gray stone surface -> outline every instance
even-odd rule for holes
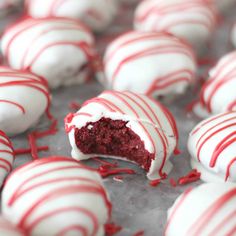
[[[177,196],[183,192],[187,188],[199,184],[200,182],[186,186],[173,188],[167,180],[156,188],[150,187],[144,172],[134,165],[126,162],[119,161],[120,167],[129,167],[136,170],[137,174],[133,175],[124,175],[123,183],[114,181],[112,177],[105,180],[105,184],[110,194],[113,205],[113,221],[117,224],[121,225],[123,229],[117,236],[130,236],[140,230],[144,230],[146,236],[158,236],[162,235],[166,219],[167,210],[173,203]],[[72,101],[76,101],[80,103],[100,93],[104,89],[95,81],[89,84],[67,88],[62,88],[53,92],[52,105],[52,112],[59,122],[59,131],[56,135],[42,139],[37,143],[40,145],[50,145],[50,152],[40,152],[40,157],[56,155],[70,155],[70,146],[66,135],[64,131],[64,124],[63,120],[67,113],[72,112],[67,105]],[[195,96],[196,92],[190,89],[186,95],[175,100],[172,105],[168,104],[167,105],[173,113],[177,121],[180,134],[180,148],[182,152],[179,156],[171,157],[174,167],[170,176],[176,179],[190,172],[189,155],[186,149],[186,143],[189,132],[198,121],[197,119],[188,115],[185,111],[185,107]],[[132,10],[123,10],[110,30],[106,34],[106,36],[99,36],[98,45],[101,53],[107,43],[115,35],[132,27],[131,23],[132,15]],[[218,57],[231,49],[227,43],[231,19],[228,23],[221,26],[221,28],[214,38],[218,38],[217,43],[212,43],[212,48],[210,53],[206,53],[207,57],[211,54]],[[26,147],[28,146],[26,133],[12,139],[15,148]],[[30,156],[26,155],[17,157],[15,166],[18,166],[30,160]],[[42,128],[47,127],[48,123],[46,118],[40,121],[37,128]],[[92,161],[85,163],[94,166],[98,164]]]

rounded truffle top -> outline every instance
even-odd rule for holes
[[[133,92],[140,93],[147,95],[157,96],[166,95],[174,95],[184,93],[188,85],[192,84],[195,78],[196,64],[195,55],[192,49],[188,44],[168,33],[131,31],[122,35],[113,41],[108,47],[104,58],[105,72],[107,80],[105,82],[108,87],[118,91],[124,91],[128,90]],[[149,70],[142,70],[148,66]]]
[[[189,189],[182,194],[175,202],[168,212],[168,216],[167,223],[165,231],[165,236],[173,236],[177,235],[188,236],[196,236],[203,235],[214,236],[231,235],[235,235],[236,215],[236,185],[231,183],[218,184],[214,183],[210,183],[208,184],[204,184],[200,186],[193,189]]]
[[[118,6],[118,0],[58,0],[49,0],[45,1],[39,0],[26,0],[25,3],[27,14],[35,18],[56,17],[64,17],[81,20],[84,23],[90,28],[98,32],[106,29],[112,21],[115,16],[117,12]]]
[[[84,71],[89,65],[95,53],[94,46],[94,38],[88,28],[78,21],[65,18],[50,18],[37,19],[27,18],[19,21],[7,29],[3,35],[2,40],[2,51],[5,59],[12,68],[23,70],[27,70],[43,77],[48,80],[50,87],[55,88],[61,85],[69,84],[73,81],[80,81]]]
[[[182,38],[192,44],[195,48],[199,49],[206,44],[215,28],[217,19],[217,14],[210,5],[198,0],[194,1],[184,0],[148,0],[140,3],[136,10],[134,22],[134,25],[137,30],[146,31],[151,31],[168,32],[172,33],[178,37]]]
[[[211,182],[236,181],[236,134],[235,130],[236,126],[236,112],[229,112],[227,113],[222,113],[216,116],[213,116],[197,125],[190,134],[188,142],[188,148],[190,153],[192,157],[192,166],[197,169],[201,173],[201,177],[204,181]]]
[[[83,166],[73,159],[55,156],[34,161],[16,169],[9,177],[6,182],[2,197],[3,215],[24,230],[28,235],[62,235],[72,233],[81,233],[86,232],[86,235],[101,235],[104,231],[104,225],[109,219],[111,212],[111,204],[99,174],[93,169]]]

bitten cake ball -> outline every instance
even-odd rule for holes
[[[14,152],[11,141],[9,139],[6,135],[5,133],[0,130],[0,187],[2,187],[4,180],[8,173],[12,170],[14,158]],[[0,229],[1,227],[1,219],[0,221]],[[1,236],[2,234],[0,232],[0,234]],[[0,231],[1,232],[1,228]]]
[[[58,0],[26,0],[26,10],[29,15],[35,18],[54,17],[65,17],[72,18],[80,20],[88,26],[95,31],[101,31],[105,29],[109,26],[116,14],[118,6],[117,0]]]
[[[56,18],[34,19],[28,18],[17,23],[6,30],[2,39],[2,52],[7,62],[12,68],[30,71],[47,79],[51,88],[56,88],[62,85],[69,85],[84,82],[91,78],[94,71],[97,58],[94,48],[94,39],[92,35],[86,27],[77,21],[63,18]]]
[[[49,112],[50,100],[50,96],[47,83],[44,79],[33,74],[28,73],[19,71],[4,67],[0,67],[0,130],[4,131],[7,134],[13,136],[24,132],[36,124],[42,115],[46,112],[49,118],[52,118]]]
[[[216,114],[224,112],[236,110],[236,51],[235,51],[228,54],[221,59],[219,61],[215,67],[210,70],[209,74],[209,78],[207,82],[203,86],[200,93],[200,101],[194,106],[193,111],[200,117],[208,117],[209,115]]]
[[[187,236],[234,236],[236,232],[235,224],[236,226],[236,185],[232,183],[208,183],[195,188],[186,190],[175,202],[171,209],[169,209],[167,223],[164,235],[167,236],[178,236],[176,235]]]
[[[228,112],[215,116],[203,121],[193,129],[193,130],[190,134],[188,142],[188,149],[192,157],[191,162],[192,167],[198,170],[201,174],[201,179],[207,182],[220,182],[227,181],[236,182],[236,112]]]
[[[107,223],[111,213],[111,204],[105,189],[104,189],[101,178],[97,172],[79,164],[78,162],[72,159],[60,157],[51,157],[38,160],[25,165],[15,170],[7,180],[2,196],[2,207],[3,215],[15,225],[24,230],[27,235],[35,236],[42,235],[58,236],[59,235],[69,235],[74,236],[81,235],[94,236],[92,235],[104,236],[104,224]]]
[[[188,86],[193,83],[195,79],[196,65],[194,53],[190,47],[182,41],[175,37],[167,33],[145,32],[132,31],[121,36],[114,40],[108,47],[104,60],[106,78],[106,82],[107,87],[118,91],[125,91],[127,90],[153,96],[174,95],[184,93]]]
[[[216,22],[216,14],[210,6],[209,4],[206,4],[200,1],[194,0],[193,1],[187,0],[145,0],[137,7],[135,15],[134,25],[137,30],[145,31],[149,31],[168,32],[187,41],[191,44],[196,48],[199,49],[207,43],[211,36],[215,28]]]
[[[23,232],[18,229],[7,220],[5,219],[1,216],[0,217],[0,235],[3,236],[25,236],[25,234],[23,234]]]
[[[142,167],[147,173],[148,179],[159,179],[165,177],[170,171],[172,166],[168,159],[177,146],[178,133],[175,121],[171,114],[165,107],[148,97],[130,92],[125,92],[105,91],[99,96],[85,102],[80,110],[74,114],[69,114],[65,120],[66,128],[72,148],[72,157],[78,160],[88,159],[92,157],[99,156],[118,158],[136,163]]]

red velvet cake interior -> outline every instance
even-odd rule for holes
[[[124,157],[124,158],[135,162],[141,166],[147,171],[149,170],[152,158],[154,160],[154,154],[149,153],[145,148],[143,142],[138,135],[133,132],[130,128],[126,127],[127,122],[120,120],[112,120],[108,118],[103,118],[98,121],[93,123],[88,123],[80,129],[75,129],[75,139],[77,147],[85,154],[112,155],[110,156]]]

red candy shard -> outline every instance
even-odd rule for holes
[[[172,187],[176,187],[177,185],[176,181],[172,178],[170,180],[169,178],[169,183],[170,183]]]
[[[155,180],[153,180],[149,182],[150,186],[155,187],[157,187],[161,182],[161,180],[159,179]]]
[[[144,236],[144,232],[145,231],[141,230],[137,232],[132,236]]]
[[[178,181],[178,184],[181,185],[185,185],[189,183],[195,182],[199,180],[201,176],[201,172],[200,174],[196,169],[193,169],[193,170],[189,172],[186,176],[181,177]]]
[[[107,223],[105,226],[105,231],[107,236],[112,236],[121,231],[122,229],[122,227],[117,225],[113,223]]]

